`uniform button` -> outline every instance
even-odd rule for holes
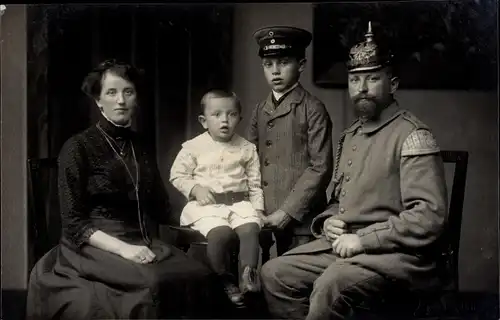
[[[345,210],[342,206],[340,209],[340,213],[344,213],[345,211]]]
[[[353,152],[354,151],[358,148],[357,147],[355,144],[352,148]]]
[[[347,180],[345,181],[350,181],[350,177],[348,174],[345,179]]]
[[[351,166],[352,164],[352,160],[348,160],[348,166]]]
[[[274,123],[273,122],[269,122],[268,124],[268,128],[271,129],[274,127]]]
[[[267,139],[265,143],[267,147],[268,146],[271,146],[272,145],[272,141],[268,140]]]
[[[263,181],[262,183],[264,187],[268,186],[268,185],[267,181]]]
[[[346,194],[346,192],[344,189],[341,194],[343,196],[347,195]]]
[[[269,159],[265,159],[264,164],[266,166],[268,166],[270,164],[268,160]]]

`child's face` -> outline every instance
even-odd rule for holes
[[[262,61],[265,76],[268,83],[272,90],[279,93],[284,92],[295,84],[299,79],[301,73],[305,67],[305,58],[299,61],[294,57],[264,57]]]
[[[235,129],[240,120],[240,113],[236,105],[236,101],[232,98],[211,98],[207,100],[205,107],[204,114],[199,116],[199,120],[203,127],[208,130],[213,139],[217,141],[226,142],[230,140],[234,134]]]

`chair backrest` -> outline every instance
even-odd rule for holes
[[[28,206],[29,210],[28,219],[30,230],[30,243],[33,251],[32,264],[42,257],[48,251],[53,247],[58,244],[61,234],[61,226],[59,205],[57,179],[57,158],[49,158],[45,159],[28,159]]]
[[[453,176],[453,182],[451,188],[451,194],[449,200],[449,215],[448,224],[444,233],[441,239],[443,245],[442,256],[447,279],[453,290],[458,290],[459,277],[458,274],[458,260],[463,210],[466,183],[468,160],[468,151],[447,151],[441,151],[441,155],[444,163],[451,163],[455,164]]]

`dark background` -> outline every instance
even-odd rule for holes
[[[458,1],[401,1],[370,3],[365,2],[347,3],[330,3],[314,5],[314,46],[321,50],[314,50],[314,76],[316,84],[327,87],[346,86],[345,62],[350,48],[357,43],[365,39],[368,23],[371,19],[376,42],[392,49],[401,79],[401,88],[432,89],[470,89],[491,90],[497,88],[497,37],[493,36],[497,30],[497,21],[496,0],[462,0]]]

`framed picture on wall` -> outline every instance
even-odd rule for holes
[[[315,84],[321,87],[342,88],[347,86],[347,72],[345,66],[349,50],[355,44],[363,40],[370,20],[376,41],[383,46],[389,46],[397,64],[402,88],[431,89],[495,90],[497,86],[497,0],[456,0],[454,1],[386,1],[338,2],[318,4],[314,5],[313,75]]]

